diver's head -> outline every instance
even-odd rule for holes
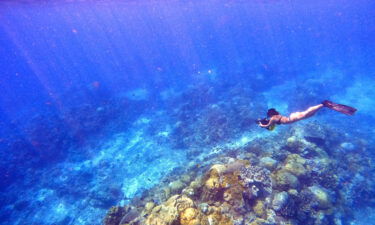
[[[280,113],[273,108],[269,109],[267,113],[267,117],[271,118],[272,116],[276,115],[280,115]]]

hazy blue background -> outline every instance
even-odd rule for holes
[[[229,79],[249,76],[248,72],[264,66],[296,75],[329,67],[344,69],[349,76],[356,76],[358,72],[368,73],[373,70],[375,19],[373,1],[306,1],[302,3],[295,1],[254,1],[254,3],[227,1],[167,1],[159,2],[111,1],[107,3],[99,1],[78,1],[73,3],[38,1],[22,2],[10,1],[1,4],[1,53],[1,106],[6,115],[12,117],[27,107],[42,108],[47,100],[55,104],[64,100],[57,97],[62,92],[77,87],[88,86],[95,81],[99,81],[110,95],[114,95],[121,90],[141,86],[157,88],[178,84],[185,84],[184,80],[191,80],[193,73],[214,68]],[[294,76],[284,76],[286,81]]]
[[[375,2],[370,0],[258,1],[72,1],[0,1],[0,146],[2,191],[26,178],[29,170],[34,171],[45,168],[68,158],[74,162],[79,162],[99,152],[87,150],[87,155],[75,157],[73,148],[84,148],[89,141],[91,149],[96,144],[90,138],[95,137],[101,143],[110,136],[120,131],[128,131],[130,125],[143,113],[154,113],[172,107],[164,101],[168,96],[168,90],[174,90],[171,95],[198,84],[220,87],[221,92],[227,92],[224,83],[249,85],[256,94],[265,96],[264,107],[276,107],[283,113],[299,110],[327,98],[357,107],[359,111],[356,118],[341,125],[342,129],[356,125],[351,131],[372,141],[374,119],[371,113],[375,106],[375,85]],[[333,123],[341,123],[342,116],[330,117],[330,112],[321,119]],[[52,133],[63,138],[49,137],[45,145],[33,140],[41,140]],[[112,121],[123,121],[115,126],[107,127]],[[91,215],[102,215],[105,207]],[[4,221],[12,214],[2,215]],[[136,158],[131,165],[138,166]],[[37,179],[27,184],[39,183]],[[92,120],[100,121],[91,126]],[[53,118],[61,118],[57,124]],[[55,146],[51,154],[49,146]],[[42,173],[48,176],[48,169]],[[27,187],[20,185],[20,191]],[[49,152],[40,152],[38,148]],[[80,224],[76,221],[70,224]],[[132,176],[140,175],[135,172]]]

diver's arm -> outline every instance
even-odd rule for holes
[[[270,126],[270,123],[266,124],[268,125],[264,125],[260,123],[259,122],[259,126],[263,128],[266,128]]]
[[[259,126],[263,128],[266,128],[274,124],[276,120],[276,119],[272,117],[268,123],[269,124],[264,125],[261,123],[259,123]]]

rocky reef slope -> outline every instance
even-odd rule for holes
[[[213,154],[197,155],[194,162],[165,178],[161,184],[145,193],[139,198],[133,199],[131,205],[121,206],[113,206],[108,212],[103,221],[105,225],[144,224],[149,225],[195,225],[216,224],[220,225],[235,224],[265,225],[278,224],[338,224],[345,224],[352,219],[351,208],[374,204],[374,178],[371,172],[373,165],[368,154],[371,148],[365,140],[355,139],[331,128],[311,123],[296,126],[267,138],[257,138],[240,147],[226,147],[221,149],[220,154]]]

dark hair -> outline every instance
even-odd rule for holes
[[[267,113],[267,117],[269,117],[269,118],[275,115],[280,115],[280,113],[273,108],[269,109]]]

